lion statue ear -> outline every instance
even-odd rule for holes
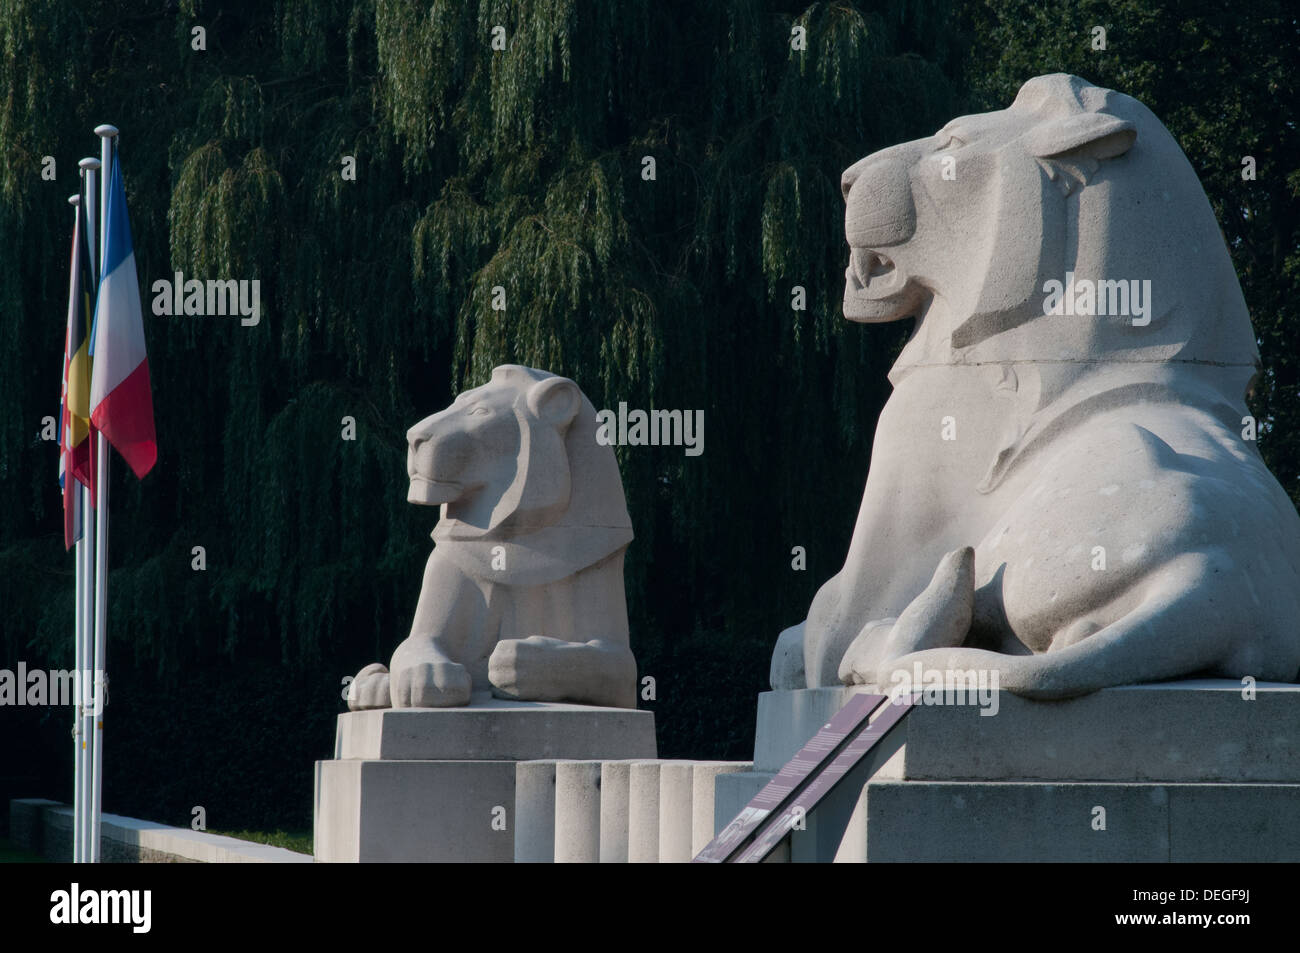
[[[537,382],[527,392],[526,401],[529,411],[538,419],[553,426],[562,431],[566,430],[576,415],[581,405],[581,395],[577,386],[573,381],[563,377],[553,376]]]
[[[533,530],[553,525],[568,508],[571,492],[570,462],[565,437],[582,404],[582,396],[576,384],[569,379],[553,376],[533,383],[514,407],[520,428],[520,442],[515,478],[493,511],[489,528],[493,530],[505,527]]]
[[[1041,159],[1089,159],[1100,160],[1118,157],[1130,150],[1136,140],[1137,130],[1132,122],[1102,113],[1088,112],[1036,124],[1025,136],[1025,146],[1029,154]]]

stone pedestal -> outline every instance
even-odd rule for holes
[[[483,694],[463,708],[377,710],[339,714],[334,760],[316,762],[315,801],[315,857],[319,862],[510,862],[514,859],[516,828],[516,763],[527,760],[653,758],[656,753],[653,712],[590,706],[502,701]]]
[[[862,788],[814,813],[807,832],[795,832],[790,849],[794,860],[941,861],[1300,861],[1300,726],[1300,686],[1259,682],[1251,700],[1235,680],[1196,680],[1112,688],[1068,701],[1034,702],[999,691],[993,716],[969,705],[918,705],[898,730],[902,745]],[[827,688],[760,695],[754,771],[716,779],[715,829],[720,830],[857,689]]]

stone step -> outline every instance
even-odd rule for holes
[[[876,780],[869,783],[842,844],[839,859],[865,859],[872,862],[1300,862],[1300,784],[1127,783],[947,782]]]
[[[1189,680],[1113,688],[1066,701],[1036,702],[999,691],[975,697],[924,696],[902,725],[903,745],[855,792],[813,813],[807,830],[793,833],[787,851],[792,860],[838,861],[1225,861],[1300,861],[1300,686],[1267,682],[1247,687],[1231,680]],[[759,699],[754,771],[718,779],[714,829],[720,831],[853,693],[872,690],[864,686],[764,693]]]
[[[904,722],[905,747],[899,776],[912,780],[1001,780],[1223,782],[1271,783],[1300,781],[1300,685],[1257,683],[1251,698],[1239,681],[1195,680],[1110,688],[1068,701],[1031,701],[1001,690],[987,696],[988,704],[919,704]],[[777,772],[854,692],[867,689],[827,688],[810,690],[762,693],[759,697],[755,758],[756,771]]]

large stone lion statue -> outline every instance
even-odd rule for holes
[[[953,119],[934,136],[873,153],[843,173],[849,263],[843,309],[850,321],[887,322],[915,316],[915,329],[889,376],[895,390],[879,418],[865,491],[844,568],[818,591],[804,622],[780,634],[771,668],[776,689],[863,682],[885,687],[902,671],[988,670],[1013,693],[1036,698],[1066,698],[1106,687],[1199,675],[1294,682],[1300,669],[1300,517],[1259,456],[1244,396],[1259,360],[1247,309],[1220,230],[1199,181],[1175,140],[1148,108],[1128,96],[1059,73],[1031,79],[1007,110]]]
[[[490,689],[498,697],[537,701],[561,701],[635,708],[636,666],[630,647],[623,579],[624,554],[633,536],[613,448],[596,442],[597,412],[572,380],[529,368],[509,365],[496,368],[487,384],[461,393],[452,405],[408,430],[409,502],[441,506],[411,632],[395,650],[389,667],[374,663],[363,669],[349,686],[349,707],[354,710],[394,707],[449,707],[469,704],[472,692]]]

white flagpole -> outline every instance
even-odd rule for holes
[[[104,684],[106,677],[106,631],[108,607],[107,589],[108,551],[109,465],[110,446],[102,433],[96,433],[97,462],[96,489],[97,498],[96,527],[94,674],[95,682],[95,737],[92,766],[91,801],[91,862],[98,863],[100,859],[100,832],[101,828]],[[107,215],[112,175],[113,140],[119,132],[113,125],[100,125],[94,130],[101,138],[100,241],[99,246],[100,284],[104,278],[102,264],[107,238]]]
[[[75,647],[74,690],[79,690],[84,661],[83,656],[85,578],[83,574],[83,557],[85,550],[85,488],[78,482],[74,489],[77,518],[81,531],[74,548],[75,582],[74,637]],[[83,784],[82,767],[82,718],[81,699],[79,692],[74,707],[73,739],[74,743],[74,796],[73,863],[80,863],[82,858],[81,817]],[[79,306],[73,297],[76,288],[78,243],[82,238],[78,230],[81,195],[77,194],[68,198],[74,214],[72,272],[69,277],[70,296],[69,311]],[[65,469],[64,480],[76,480],[70,470]],[[69,357],[65,354],[65,368]]]
[[[77,673],[80,693],[79,710],[81,717],[80,748],[81,789],[79,805],[74,807],[74,822],[80,843],[81,863],[88,863],[91,858],[91,825],[90,792],[95,741],[94,714],[86,703],[87,688],[93,689],[94,661],[93,657],[94,617],[94,571],[96,528],[95,511],[92,507],[89,489],[82,487],[83,536],[81,558],[81,571],[83,579],[81,660]],[[96,185],[101,163],[98,158],[88,157],[80,160],[79,165],[85,177],[84,215],[93,294],[97,286],[99,274],[98,254],[99,246],[98,226],[100,218]]]
[[[91,667],[91,637],[93,626],[93,599],[94,515],[89,490],[82,486],[83,537],[80,542],[81,550],[78,555],[80,574],[82,581],[82,600],[79,607],[81,640],[77,676],[75,680],[79,693],[78,712],[80,720],[78,760],[79,776],[79,800],[74,811],[80,858],[80,863],[88,862],[89,822],[88,800],[93,744],[93,717],[86,703],[86,688],[92,684],[86,677]]]

